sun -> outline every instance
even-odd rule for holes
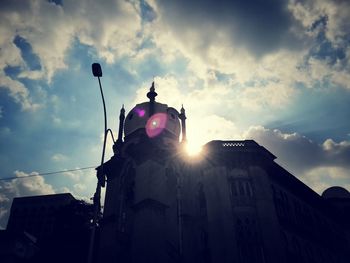
[[[190,156],[196,156],[200,155],[200,154],[202,150],[202,145],[198,144],[199,143],[187,142],[185,149],[187,154]]]

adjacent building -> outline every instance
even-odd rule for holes
[[[68,192],[63,194],[58,194],[22,197],[14,198],[12,205],[9,219],[7,229],[0,232],[0,254],[1,262],[9,263],[16,262],[40,263],[43,262],[64,262],[85,263],[87,260],[89,239],[90,235],[92,212],[92,205],[76,199]]]
[[[58,212],[76,200],[70,193],[64,193],[62,194],[56,194],[36,196],[18,197],[14,198],[11,208],[10,215],[7,226],[7,230],[13,232],[21,232],[25,231],[38,238],[52,235],[55,229],[57,229],[60,224],[58,216]]]

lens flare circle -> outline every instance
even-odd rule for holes
[[[151,138],[153,138],[157,136],[162,133],[162,132],[166,126],[168,118],[166,113],[157,113],[153,115],[147,120],[146,127],[145,126],[147,135]]]
[[[135,107],[134,112],[136,112],[136,114],[140,117],[144,117],[145,115],[145,110],[140,108],[136,108]]]

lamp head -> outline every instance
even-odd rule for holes
[[[92,66],[92,72],[95,78],[96,77],[102,77],[102,71],[101,67],[99,63],[93,63]]]

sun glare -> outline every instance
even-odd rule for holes
[[[186,151],[189,156],[197,156],[201,153],[202,149],[202,146],[201,145],[188,142],[186,146]]]

